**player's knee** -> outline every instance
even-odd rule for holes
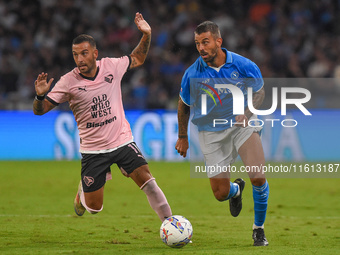
[[[257,186],[261,186],[265,184],[266,180],[266,178],[252,178],[251,181],[252,185]]]
[[[221,202],[226,200],[228,196],[229,193],[230,192],[225,189],[224,190],[218,189],[220,190],[217,190],[213,192],[216,199]]]

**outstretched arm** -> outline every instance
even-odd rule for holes
[[[144,63],[145,60],[149,50],[151,41],[151,28],[147,22],[143,18],[142,14],[138,13],[136,13],[135,19],[135,23],[137,27],[143,34],[143,35],[139,43],[135,49],[134,49],[130,55],[131,59],[130,69],[140,66]]]
[[[33,104],[33,111],[35,115],[42,115],[51,110],[56,106],[54,105],[44,98],[48,91],[54,79],[52,77],[47,83],[47,75],[49,74],[42,72],[44,73],[39,74],[36,81],[35,82],[35,88],[37,96],[35,98]]]
[[[181,156],[186,157],[187,151],[189,147],[188,138],[188,124],[190,116],[190,107],[185,104],[180,97],[178,104],[178,139],[176,143],[175,148]]]

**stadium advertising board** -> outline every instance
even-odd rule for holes
[[[71,112],[65,112],[53,111],[49,114],[44,116],[35,116],[31,111],[0,111],[1,122],[0,129],[0,160],[59,160],[64,159],[71,160],[80,158],[79,149],[79,137],[75,120]],[[338,147],[340,140],[340,135],[338,131],[340,110],[310,110],[314,118],[307,118],[299,110],[288,111],[284,119],[295,119],[300,124],[293,127],[285,127],[281,125],[272,126],[272,122],[264,122],[262,137],[263,145],[267,161],[337,161],[340,157]],[[182,160],[174,148],[177,138],[177,115],[175,111],[160,111],[127,111],[126,116],[131,126],[135,140],[145,156],[150,160],[159,160],[178,161]],[[198,141],[191,141],[190,158],[200,157],[200,152]],[[268,116],[272,119],[284,120],[278,111]],[[196,132],[195,126],[191,125],[191,132]],[[327,124],[332,119],[332,125]]]

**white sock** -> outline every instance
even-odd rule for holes
[[[239,196],[241,192],[240,193],[240,188],[238,184],[237,183],[233,183],[233,185],[237,185],[237,188],[238,190],[234,197],[235,198]]]
[[[264,229],[264,225],[260,226],[255,226],[257,225],[253,224],[253,231],[255,229],[259,229],[260,228]]]

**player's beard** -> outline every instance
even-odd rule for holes
[[[89,64],[84,64],[86,65],[82,66],[79,67],[78,65],[78,68],[80,72],[81,73],[85,75],[90,74],[96,66],[96,63],[95,60],[93,64],[92,62],[89,66]],[[84,67],[88,67],[84,69],[86,70],[84,70],[82,72],[82,67],[86,66]]]
[[[215,60],[217,56],[218,48],[217,46],[215,49],[211,50],[211,52],[206,59],[203,58],[204,61],[210,66],[215,66]]]

